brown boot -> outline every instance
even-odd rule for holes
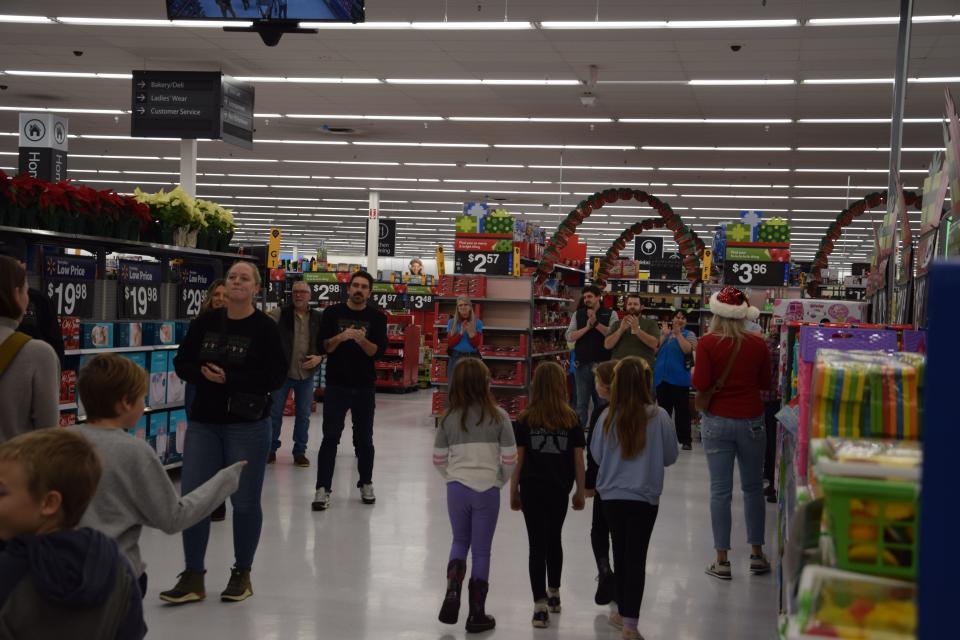
[[[444,600],[439,615],[439,619],[442,623],[449,624],[457,624],[461,601],[462,583],[464,579],[466,570],[466,564],[464,560],[453,559],[448,563],[447,574],[447,588]]]

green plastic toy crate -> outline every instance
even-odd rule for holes
[[[837,565],[840,569],[915,581],[918,565],[918,528],[919,520],[918,485],[911,482],[840,477],[825,475],[819,479],[824,495],[829,528],[835,545]]]

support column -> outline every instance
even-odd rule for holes
[[[906,93],[912,28],[913,0],[900,0],[900,16],[897,53],[897,63],[894,84],[891,125],[887,208],[895,206],[896,177],[900,171],[905,97]],[[897,274],[899,231],[898,221],[894,221],[892,232],[892,254],[890,258],[887,286],[885,290],[887,317],[881,321],[891,321],[894,311],[894,290]]]
[[[180,183],[183,190],[192,197],[196,197],[197,155],[197,140],[180,140]]]
[[[379,193],[371,191],[369,195],[369,210],[367,228],[367,245],[366,249],[367,257],[367,272],[376,279],[377,273],[379,246]]]

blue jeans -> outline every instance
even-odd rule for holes
[[[311,412],[314,390],[314,377],[311,376],[303,380],[287,378],[281,387],[272,393],[272,407],[271,411],[272,429],[272,452],[276,452],[281,446],[280,438],[284,409],[289,390],[293,388],[295,403],[294,441],[293,456],[305,455],[308,441]]]
[[[214,424],[189,421],[185,440],[180,494],[185,495],[211,478],[221,469],[241,460],[246,460],[247,464],[242,471],[238,491],[231,496],[233,511],[233,536],[236,568],[247,569],[251,567],[260,537],[263,517],[261,503],[261,495],[270,443],[271,424],[268,418],[254,422],[227,424]],[[187,570],[199,572],[205,571],[204,560],[210,532],[210,519],[208,517],[183,532],[183,543]]]
[[[595,385],[594,368],[595,363],[578,363],[574,373],[576,392],[576,411],[579,418],[581,427],[585,429],[588,428],[590,405],[592,399],[594,407],[599,403],[599,398],[596,393]]]
[[[371,484],[375,453],[373,441],[373,427],[376,401],[374,387],[355,387],[327,386],[325,390],[323,412],[323,437],[318,456],[318,470],[316,488],[331,490],[338,445],[345,426],[346,413],[350,410],[353,426],[353,441],[358,461],[359,480],[358,485]]]
[[[715,549],[723,551],[730,549],[731,513],[734,461],[738,462],[743,496],[748,545],[763,545],[765,533],[765,507],[763,493],[763,470],[765,450],[765,429],[763,416],[747,419],[724,418],[703,412],[701,429],[703,446],[706,454],[711,483],[710,490],[710,507]]]

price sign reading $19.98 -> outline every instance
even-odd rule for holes
[[[121,260],[119,264],[118,279],[118,318],[133,320],[156,320],[161,318],[160,290],[161,280],[161,264]]]
[[[93,318],[96,265],[94,258],[67,256],[45,257],[42,291],[59,316],[74,316],[84,319]]]

